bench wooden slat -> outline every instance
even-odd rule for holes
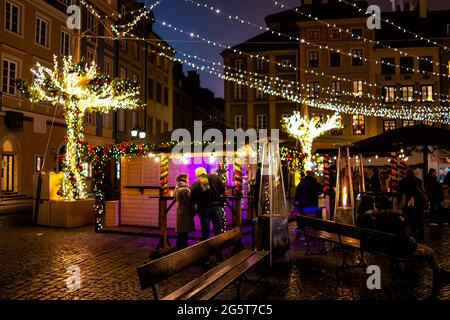
[[[239,228],[235,228],[231,230],[204,241],[198,243],[166,256],[147,263],[137,268],[137,271],[140,283],[142,289],[147,289],[179,272],[203,258],[208,257],[214,254],[219,250],[234,245],[237,240],[241,238],[241,232]]]
[[[253,255],[253,252],[249,250],[242,250],[242,251],[228,259],[212,269],[170,294],[164,297],[162,300],[186,300],[190,298],[208,286],[228,272],[240,264]]]
[[[260,252],[255,252],[247,259],[242,263],[219,279],[198,294],[191,297],[197,300],[208,300],[213,298],[222,291],[222,290],[230,285],[250,269],[266,257],[270,253],[267,251],[258,251]]]
[[[315,238],[322,239],[328,241],[345,245],[351,247],[359,249],[360,247],[360,240],[346,236],[342,236],[341,235],[340,240],[338,235],[336,234],[321,230],[320,231],[314,230],[308,230],[307,233],[310,236]]]

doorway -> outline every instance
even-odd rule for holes
[[[14,190],[14,154],[4,154],[6,153],[2,154],[2,162],[1,183],[1,191],[4,192],[13,192]]]

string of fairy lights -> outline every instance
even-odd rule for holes
[[[425,37],[418,34],[400,26],[387,19],[385,19],[381,17],[376,17],[378,18],[382,21],[389,24],[395,28],[403,32],[403,33],[407,33],[413,36],[414,36],[414,38],[418,40],[425,41],[429,44],[431,43],[432,44],[440,47],[447,51],[449,50],[449,47],[448,47],[433,40]],[[367,12],[367,10],[365,10],[360,7],[355,3],[352,3],[346,0],[337,0],[341,3],[344,3],[351,7],[356,9],[356,10],[369,16],[372,16],[372,14]]]
[[[349,111],[349,108],[343,108],[342,106],[333,108],[329,105],[336,102],[337,98],[333,101],[325,104],[315,102],[307,104],[334,111],[341,110],[341,112],[354,113],[355,112],[366,115],[373,115],[373,111],[382,116],[386,116],[390,114],[394,117],[402,116],[408,119],[422,120],[427,119],[430,121],[441,121],[444,116],[444,119],[449,116],[447,111],[442,109],[434,110],[435,108],[419,106],[414,112],[411,107],[401,110],[396,110],[392,108],[388,110],[379,110],[380,105],[372,106],[362,106],[364,110],[358,110],[358,108],[352,107]],[[244,75],[240,74],[239,79],[232,78],[229,74],[220,75],[213,67],[213,70],[209,70],[210,73],[214,73],[223,79],[227,80],[236,81],[241,84],[243,84],[242,79]],[[279,92],[275,92],[270,86],[260,87],[263,83],[260,79],[254,79],[250,78],[249,80],[257,81],[256,86],[263,90],[263,92],[271,94],[279,95]],[[289,91],[281,93],[281,96],[295,102],[301,102],[302,100],[294,96],[294,92],[291,87]],[[201,38],[205,41],[216,46],[216,42],[208,40],[192,33],[189,33],[191,37]],[[156,20],[156,21],[173,28],[175,31],[179,31],[188,34],[180,28],[175,27],[169,24]],[[198,70],[210,69],[209,67],[201,66]],[[263,59],[265,57],[260,57],[255,54],[255,58]],[[180,63],[187,63],[187,60],[181,60]],[[137,40],[140,38],[130,34]],[[225,46],[225,48],[230,49],[230,46]],[[284,64],[277,62],[279,66]],[[288,67],[296,68],[291,65]],[[249,86],[249,82],[245,83]],[[252,54],[249,55],[253,58]],[[142,37],[140,40],[144,40]]]
[[[222,15],[226,17],[230,20],[234,20],[242,24],[246,24],[257,28],[260,30],[264,30],[270,32],[270,33],[279,37],[286,38],[292,41],[297,41],[298,43],[305,44],[309,46],[315,47],[321,50],[326,50],[331,52],[335,52],[341,54],[354,58],[360,59],[362,61],[367,62],[371,61],[378,65],[378,64],[385,65],[398,68],[409,72],[421,74],[430,74],[441,77],[446,78],[450,78],[450,76],[447,71],[447,73],[441,73],[433,71],[429,71],[403,66],[399,64],[387,62],[382,60],[380,61],[376,59],[364,57],[358,55],[351,52],[347,52],[341,49],[336,49],[327,45],[324,45],[312,42],[304,38],[294,36],[278,31],[272,29],[268,27],[264,27],[258,24],[249,21],[237,15],[231,15],[226,13],[222,11],[218,11],[215,7],[204,4],[199,3],[193,0],[184,0],[185,2],[190,3],[198,7],[204,8],[209,10],[217,14]]]
[[[442,66],[449,70],[450,68],[448,65],[438,62],[433,62],[433,60],[426,57],[420,56],[415,55],[404,51],[399,48],[397,48],[384,44],[380,41],[377,40],[375,41],[369,38],[359,35],[355,34],[349,29],[340,28],[335,24],[331,24],[309,13],[302,12],[300,7],[295,8],[285,4],[277,0],[272,0],[272,3],[282,9],[286,8],[292,11],[294,11],[303,16],[320,23],[324,25],[328,28],[337,30],[341,33],[345,33],[349,35],[354,39],[363,40],[364,42],[368,42],[374,45],[377,45],[387,49],[389,49],[401,55],[414,57],[418,60],[426,61],[439,67]]]

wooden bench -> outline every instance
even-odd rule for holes
[[[359,251],[359,261],[356,266],[365,267],[364,252],[368,252],[390,258],[392,272],[397,269],[399,262],[413,262],[413,257],[398,256],[399,249],[398,244],[398,235],[392,234],[370,229],[362,228],[350,225],[298,215],[297,220],[299,226],[303,226],[307,247],[306,255],[312,255],[310,243],[310,238],[315,238],[322,241],[322,245],[320,253],[326,253],[325,242],[332,242],[340,245],[342,249],[343,261],[341,267],[350,267],[346,260],[348,253],[347,249],[351,248]],[[310,227],[310,230],[304,227]]]
[[[207,300],[212,299],[233,283],[236,287],[237,298],[239,299],[241,282],[247,280],[245,273],[253,267],[263,261],[268,255],[269,251],[253,251],[244,249],[233,255],[231,257],[162,299],[163,300]],[[159,283],[178,273],[191,265],[208,257],[227,247],[231,247],[236,248],[241,237],[241,232],[238,227],[224,233],[158,259],[145,264],[137,268],[137,271],[140,283],[142,289],[152,288],[153,294],[155,300],[159,299],[156,286]],[[264,273],[257,281],[265,280],[268,282],[267,278]]]

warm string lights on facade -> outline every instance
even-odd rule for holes
[[[283,9],[286,8],[290,10],[294,11],[303,16],[327,26],[329,28],[337,30],[341,33],[345,33],[349,35],[354,39],[363,40],[364,42],[368,42],[374,45],[378,45],[384,48],[389,49],[398,53],[404,56],[408,56],[416,58],[417,60],[421,60],[426,61],[435,65],[439,67],[442,66],[449,70],[449,65],[438,62],[433,62],[433,60],[425,57],[421,57],[401,50],[401,49],[397,48],[384,44],[379,41],[375,41],[371,39],[352,33],[351,30],[341,28],[333,24],[328,23],[311,14],[302,12],[299,8],[294,8],[287,5],[279,1],[272,0],[275,6],[278,6]]]
[[[447,73],[442,73],[431,71],[427,71],[403,66],[398,64],[394,64],[384,61],[379,61],[375,59],[370,58],[366,58],[350,52],[346,52],[342,50],[333,48],[327,45],[323,45],[308,41],[308,40],[290,35],[277,31],[271,29],[243,19],[235,14],[235,16],[219,11],[212,6],[208,6],[207,4],[201,4],[193,0],[184,0],[185,2],[190,3],[198,7],[202,7],[207,9],[220,15],[226,16],[230,20],[234,20],[242,24],[245,24],[253,26],[261,30],[267,31],[276,36],[286,38],[292,41],[296,41],[302,44],[315,47],[321,50],[326,50],[331,52],[335,52],[341,54],[346,55],[352,58],[356,58],[362,61],[367,62],[372,61],[377,65],[379,64],[394,67],[418,74],[430,74],[441,77],[446,78],[450,78],[450,75]]]
[[[449,47],[448,47],[437,42],[422,36],[404,28],[388,20],[381,17],[376,17],[379,19],[384,22],[389,24],[395,28],[403,32],[403,33],[407,33],[413,36],[414,36],[414,38],[418,40],[425,41],[430,44],[431,43],[432,44],[440,47],[447,51],[449,50]],[[367,12],[367,10],[361,8],[355,3],[350,2],[345,0],[337,0],[341,3],[344,3],[351,7],[355,8],[356,10],[369,16],[372,16],[372,14]]]
[[[145,7],[140,9],[139,11],[140,11],[138,15],[134,17],[133,21],[129,22],[130,23],[122,24],[112,25],[112,29],[115,34],[120,38],[125,36],[138,24],[143,18],[148,19],[151,15],[151,10],[155,8],[157,6],[163,1],[161,0],[160,0],[151,5]],[[129,14],[133,14],[131,11]]]

